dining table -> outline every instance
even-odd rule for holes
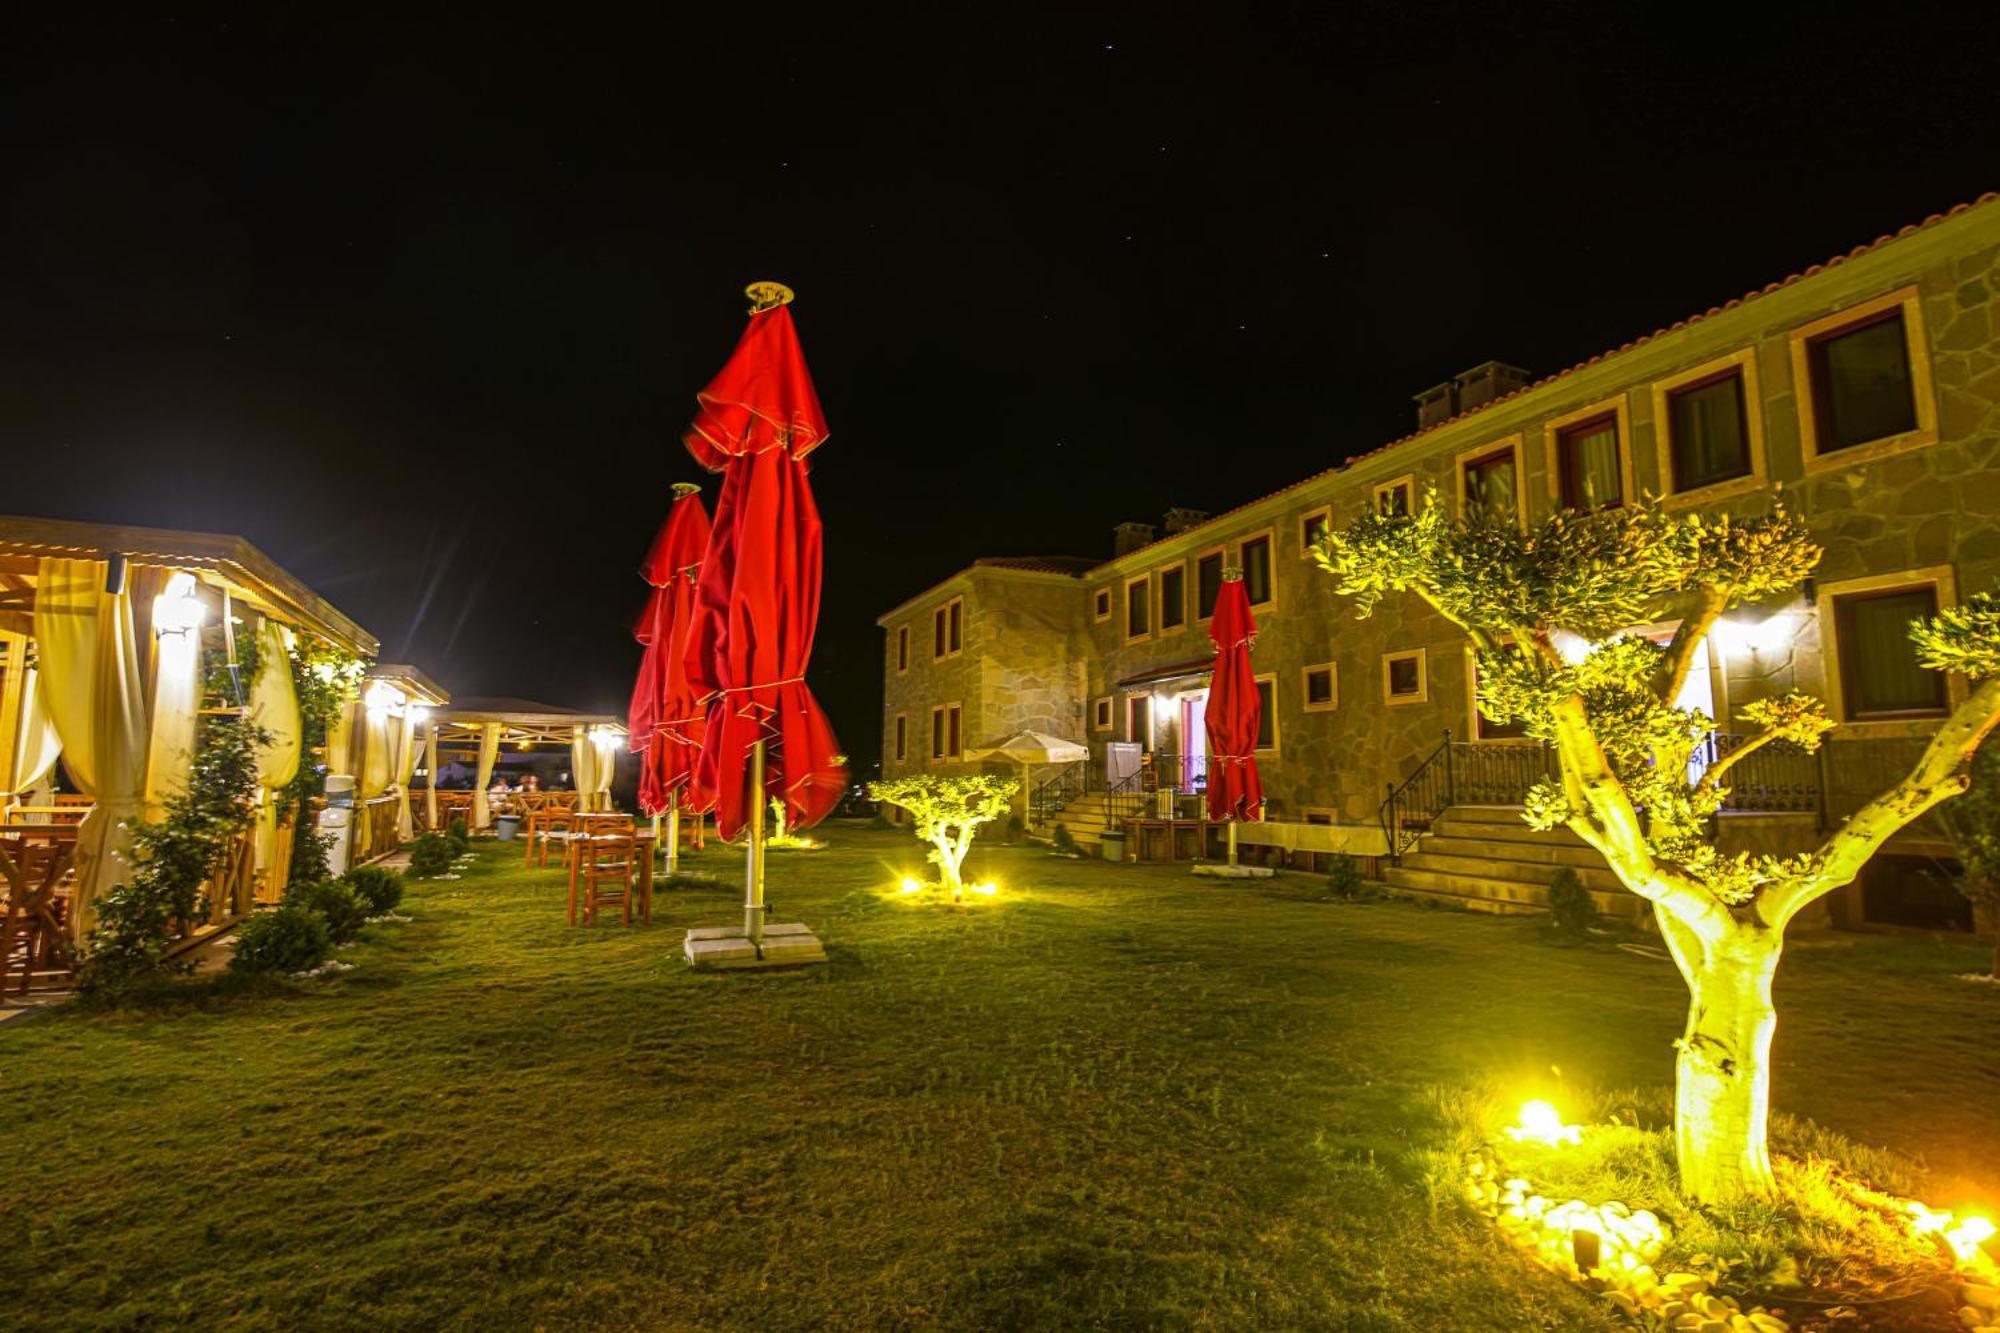
[[[648,826],[632,830],[635,858],[633,886],[634,901],[642,924],[650,924],[653,883],[653,868],[657,838]],[[580,832],[573,837],[577,842],[595,836],[623,836],[625,832],[590,834],[587,821],[623,821],[631,824],[632,816],[606,812],[577,815]],[[573,851],[568,857],[568,893],[573,915],[579,889],[579,881],[582,858]]]

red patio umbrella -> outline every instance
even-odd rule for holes
[[[630,705],[628,732],[630,749],[641,753],[640,809],[657,820],[663,812],[669,817],[666,848],[668,874],[676,869],[682,792],[691,780],[706,717],[686,669],[686,647],[694,613],[697,575],[709,541],[710,523],[696,486],[677,482],[673,504],[642,565],[641,575],[653,590],[633,631],[644,649]]]
[[[1204,717],[1208,747],[1207,798],[1209,819],[1228,822],[1228,858],[1231,865],[1236,863],[1235,823],[1261,821],[1263,798],[1255,753],[1261,725],[1261,703],[1249,654],[1257,629],[1240,575],[1232,570],[1224,576],[1209,631],[1218,651]]]
[[[712,803],[724,839],[750,826],[746,886],[746,932],[754,944],[762,938],[762,843],[765,800],[782,800],[792,828],[808,828],[833,811],[847,784],[846,769],[831,727],[805,683],[817,618],[821,585],[821,528],[804,461],[828,433],[787,306],[792,293],[776,284],[756,284],[747,290],[754,303],[748,326],[723,371],[697,396],[701,407],[684,440],[697,462],[724,475],[702,570],[687,655],[689,679],[706,704],[706,728],[692,789],[700,803]]]

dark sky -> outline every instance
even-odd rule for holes
[[[1179,504],[1222,510],[1405,432],[1415,391],[1490,356],[1550,371],[2000,184],[2000,41],[1983,5],[1879,7],[1869,29],[1738,6],[1712,24],[1681,8],[1213,4],[963,8],[926,3],[885,18],[825,5],[803,18],[747,3],[706,29],[676,4],[630,22],[544,5],[529,22],[484,9],[438,25],[305,5],[238,20],[13,21],[0,59],[0,511],[243,533],[451,689],[622,710],[636,656],[625,629],[641,593],[634,569],[677,481],[704,479],[678,442],[693,402],[741,332],[747,280],[785,280],[834,435],[814,459],[829,580],[812,679],[864,773],[879,743],[880,611],[982,553],[1108,554],[1110,525]]]

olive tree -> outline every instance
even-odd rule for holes
[[[871,785],[871,798],[910,811],[918,837],[932,845],[927,857],[940,871],[940,887],[950,893],[963,888],[962,865],[979,826],[1006,815],[1020,786],[1018,780],[984,775],[942,776],[920,775],[877,781]]]
[[[1314,555],[1365,617],[1390,593],[1413,593],[1469,635],[1476,654],[1481,712],[1551,744],[1560,776],[1527,792],[1524,817],[1536,828],[1568,827],[1602,855],[1623,886],[1651,903],[1664,941],[1691,994],[1686,1030],[1677,1044],[1676,1147],[1682,1187],[1708,1203],[1769,1193],[1774,1183],[1767,1148],[1770,1045],[1776,1022],[1770,990],[1788,925],[1809,905],[1851,880],[1886,839],[1967,786],[1970,760],[2000,714],[2000,605],[1984,593],[1911,629],[1922,663],[1975,681],[1908,774],[1800,856],[1725,854],[1715,846],[1712,819],[1727,798],[1731,772],[1747,755],[1783,740],[1813,751],[1832,724],[1818,698],[1796,692],[1739,707],[1735,721],[1752,729],[1736,748],[1702,767],[1690,762],[1715,729],[1711,718],[1676,705],[1704,637],[1730,608],[1787,594],[1809,576],[1821,553],[1801,522],[1782,510],[1754,518],[1665,513],[1653,502],[1588,513],[1558,512],[1526,532],[1505,523],[1448,520],[1432,497],[1416,515],[1371,515],[1320,540]],[[1680,625],[1665,645],[1620,631],[1676,616]],[[1586,654],[1561,652],[1569,634],[1592,646]]]

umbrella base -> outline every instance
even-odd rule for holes
[[[802,923],[766,923],[760,952],[740,926],[695,928],[688,931],[684,947],[687,963],[699,970],[740,970],[808,965],[827,962],[827,956],[820,940]]]
[[[1242,865],[1231,865],[1220,863],[1197,863],[1192,868],[1192,872],[1197,875],[1243,879],[1272,877],[1275,873],[1271,867]]]

